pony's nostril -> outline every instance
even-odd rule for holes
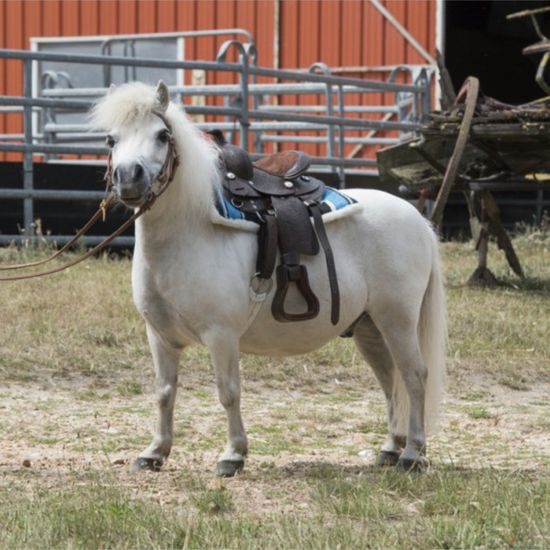
[[[136,181],[140,180],[143,176],[144,173],[143,168],[139,163],[136,163],[134,170],[133,180]]]

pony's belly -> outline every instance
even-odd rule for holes
[[[240,343],[241,352],[278,357],[303,354],[314,351],[343,334],[364,311],[364,308],[348,308],[342,313],[339,323],[335,326],[330,322],[329,311],[321,311],[320,315],[312,320],[282,323],[277,321],[268,313],[258,318],[241,338]]]
[[[347,265],[347,270],[341,269],[339,275],[339,291],[340,313],[337,325],[331,324],[331,296],[323,258],[303,258],[308,265],[311,286],[320,302],[320,311],[315,318],[303,321],[282,322],[275,320],[272,311],[274,288],[262,304],[261,308],[248,329],[241,338],[240,345],[243,352],[265,355],[280,356],[303,354],[316,350],[345,332],[365,311],[367,300],[367,287],[364,275],[348,258],[344,258],[340,250],[340,267]],[[284,307],[285,312],[295,314],[302,313],[307,310],[307,305],[295,285],[291,285],[285,298]]]
[[[277,334],[270,342],[263,339],[258,340],[246,335],[241,339],[240,348],[242,352],[258,355],[277,357],[283,357],[293,355],[299,355],[312,352],[321,347],[339,335],[334,333],[325,338],[321,338],[317,335],[304,335],[299,330],[292,333],[285,334],[281,333]]]

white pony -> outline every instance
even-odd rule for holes
[[[259,306],[251,297],[250,286],[255,270],[257,239],[253,232],[220,224],[214,198],[221,189],[222,181],[217,147],[198,130],[179,107],[170,102],[167,87],[161,81],[156,88],[137,83],[119,86],[101,100],[91,113],[94,125],[109,132],[114,186],[120,200],[132,209],[141,206],[165,163],[171,131],[180,162],[172,182],[149,211],[137,220],[132,276],[133,299],[144,319],[158,384],[158,421],[151,444],[138,456],[132,468],[158,470],[172,451],[173,417],[180,353],[188,346],[199,343],[208,347],[214,367],[219,395],[228,417],[228,443],[217,464],[218,475],[231,476],[243,468],[248,445],[240,410],[240,385],[239,362],[241,352],[274,356],[308,353],[340,335],[358,320],[353,328],[355,344],[373,369],[387,400],[389,436],[377,459],[380,465],[397,465],[408,470],[425,466],[426,431],[435,425],[443,389],[446,340],[446,310],[437,239],[429,225],[409,203],[384,192],[358,189],[345,191],[361,205],[360,211],[333,221],[326,226],[335,257],[341,301],[341,315],[336,327],[330,321],[330,289],[323,255],[304,258],[312,288],[320,300],[320,313],[315,319],[293,323],[281,323],[272,318],[271,305],[274,289]],[[303,308],[299,293],[289,294],[290,310]]]

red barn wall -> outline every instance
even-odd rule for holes
[[[123,33],[148,33],[237,27],[247,29],[255,38],[259,54],[259,66],[274,67],[274,41],[276,0],[247,1],[243,0],[125,0],[121,1],[105,0],[0,0],[0,48],[29,49],[31,37],[95,35]],[[397,64],[402,63],[425,63],[425,61],[368,0],[281,0],[279,4],[279,67],[284,68],[303,68],[317,61],[323,61],[332,67]],[[435,1],[415,0],[384,0],[383,4],[415,37],[432,56],[435,51]],[[0,60],[0,93],[4,95],[17,95],[22,93],[21,62]],[[220,45],[228,37],[219,37],[186,42],[186,59],[213,60]],[[21,131],[21,117],[17,114],[0,116],[0,132],[16,133]]]

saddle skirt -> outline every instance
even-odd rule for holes
[[[259,222],[258,217],[254,214],[248,214],[236,208],[228,197],[219,191],[216,198],[216,213],[212,217],[212,222],[221,225],[226,225],[238,229],[255,232],[259,229]],[[355,214],[362,209],[362,205],[344,193],[331,187],[326,186],[320,200],[320,207],[323,218],[323,222],[326,224],[336,219]],[[242,224],[237,223],[233,224],[231,220],[244,221],[246,222]],[[246,221],[253,223],[253,225],[249,225]],[[229,223],[223,223],[227,221],[231,222]]]

